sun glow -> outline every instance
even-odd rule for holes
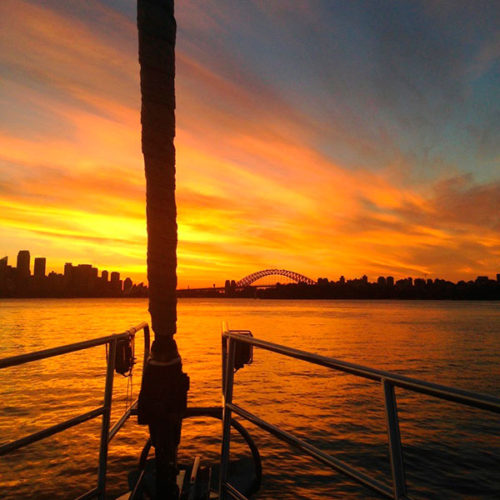
[[[244,40],[252,34],[240,33],[238,51],[231,46],[233,32],[223,19],[198,18],[197,9],[188,14],[188,6],[180,4],[177,15],[180,27],[177,52],[177,193],[179,236],[178,268],[179,286],[222,284],[225,279],[237,279],[261,268],[285,267],[315,278],[364,275],[427,275],[458,279],[497,272],[500,244],[498,225],[500,184],[488,167],[488,150],[481,151],[474,161],[486,165],[479,182],[453,159],[462,155],[455,139],[420,154],[431,140],[426,135],[433,112],[422,119],[410,96],[400,108],[385,99],[384,91],[403,92],[394,76],[377,94],[361,77],[345,89],[340,70],[354,71],[343,58],[336,61],[339,71],[333,76],[326,61],[336,53],[316,54],[324,65],[319,72],[315,60],[304,56],[307,45],[288,40],[303,68],[287,63],[288,53],[272,54],[281,42],[269,36],[268,66],[262,66]],[[47,256],[49,269],[61,270],[65,261],[88,262],[102,269],[119,270],[140,282],[146,279],[145,183],[140,145],[140,101],[134,17],[90,1],[85,13],[73,5],[7,0],[1,3],[0,67],[3,71],[0,123],[0,218],[3,252],[13,259],[19,249],[29,247],[33,254]],[[283,26],[279,14],[271,9],[265,17],[279,33]],[[200,40],[211,39],[218,55],[208,52]],[[288,20],[289,27],[298,30],[308,20]],[[399,126],[408,108],[415,114],[404,117],[406,128]],[[269,71],[275,63],[282,71]],[[489,66],[483,61],[485,76]]]

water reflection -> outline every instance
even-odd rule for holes
[[[220,321],[229,318],[231,328],[251,329],[257,337],[350,361],[460,387],[500,395],[497,379],[500,313],[495,303],[324,301],[185,300],[179,302],[179,332],[177,337],[185,368],[191,378],[190,405],[220,405]],[[389,466],[381,387],[377,384],[256,349],[254,365],[236,374],[235,401],[271,422],[293,432],[339,458],[360,467],[381,480],[389,481]],[[457,410],[457,406],[398,390],[402,434],[410,495],[415,498],[469,497],[494,498],[500,491],[496,474],[500,428],[496,418],[475,410]],[[103,404],[105,352],[103,347],[0,371],[0,394],[5,405],[0,411],[0,434],[5,442]],[[121,331],[147,318],[147,303],[143,300],[45,300],[3,300],[0,311],[1,326],[0,357],[36,350]],[[95,484],[100,421],[93,421],[0,459],[0,485],[4,498],[71,498]],[[370,492],[294,453],[273,438],[249,425],[263,456],[265,479],[260,498],[371,498]],[[125,485],[125,471],[135,467],[148,432],[131,420],[110,446],[110,495],[117,494]],[[216,458],[219,451],[220,422],[192,420],[184,424],[182,458],[198,452],[207,460]],[[114,419],[126,406],[127,378],[115,377]],[[132,384],[135,396],[139,390],[140,377],[138,371]],[[137,343],[137,354],[142,357],[142,342]],[[235,452],[246,452],[242,444]]]

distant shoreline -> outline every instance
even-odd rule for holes
[[[347,298],[343,297],[328,298],[292,297],[243,297],[245,296],[230,297],[222,295],[182,295],[177,299],[205,299],[228,300],[240,300],[245,299],[283,301],[305,301],[309,300],[320,301],[395,301],[409,301],[430,302],[434,301],[471,302],[492,302],[500,301],[500,297],[486,298],[426,298],[404,297],[394,297],[390,298],[382,297],[375,298],[371,297],[351,297]],[[82,299],[103,300],[124,300],[128,299],[141,300],[147,299],[149,297],[128,296],[106,297],[95,296],[55,297],[48,297],[0,297],[0,304],[2,300],[78,300]]]
[[[177,298],[202,298],[211,299],[240,298],[295,300],[451,300],[455,301],[466,300],[477,301],[500,300],[500,273],[495,281],[484,276],[472,281],[455,283],[440,279],[430,280],[408,278],[395,281],[391,278],[380,278],[375,282],[369,282],[365,275],[362,279],[331,281],[325,278],[319,278],[315,284],[297,283],[279,284],[266,286],[254,285],[242,287],[233,282],[226,281],[225,287],[177,289]],[[142,284],[138,286],[130,286],[126,288],[102,289],[96,287],[61,289],[54,289],[31,286],[0,290],[0,298],[55,298],[60,299],[83,298],[148,298],[148,287]]]
[[[487,278],[479,278],[474,281],[454,283],[444,280],[402,279],[395,283],[383,281],[373,283],[363,279],[333,282],[321,277],[316,284],[312,285],[301,283],[280,284],[270,287],[251,286],[243,288],[227,286],[223,289],[218,289],[178,290],[177,297],[220,298],[259,298],[263,299],[320,300],[486,300],[500,300],[500,280],[491,280]]]

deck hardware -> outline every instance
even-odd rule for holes
[[[131,376],[132,374],[133,367],[135,363],[135,345],[134,338],[133,336],[128,339],[124,339],[117,342],[116,348],[115,363],[115,369],[116,373],[126,376]]]
[[[226,421],[235,413],[326,465],[346,475],[386,497],[396,500],[404,500],[408,498],[406,491],[405,475],[397,411],[395,386],[414,392],[472,407],[500,414],[500,399],[486,394],[481,394],[436,384],[389,372],[375,369],[296,349],[255,338],[248,335],[242,335],[241,331],[231,330],[223,323],[222,336],[229,346],[227,353],[223,348],[223,406],[224,418],[221,463],[221,479],[219,485],[219,497],[224,500],[227,496],[238,499],[245,498],[227,479],[227,467],[230,451],[230,429]],[[393,482],[392,488],[359,470],[319,449],[307,442],[262,419],[233,403],[233,392],[235,360],[235,343],[243,343],[289,357],[377,382],[382,384],[384,396]]]
[[[102,415],[100,448],[97,486],[79,496],[77,500],[84,500],[92,498],[104,498],[105,494],[108,444],[127,420],[137,406],[137,402],[133,404],[110,430],[110,421],[113,383],[116,355],[116,344],[121,340],[127,340],[142,330],[144,334],[144,357],[149,358],[150,340],[149,328],[147,323],[142,323],[124,332],[94,339],[0,359],[0,369],[6,368],[83,350],[104,345],[109,348],[109,355],[107,361],[106,379],[103,405],[95,409],[44,429],[38,432],[0,446],[0,456],[36,442]]]

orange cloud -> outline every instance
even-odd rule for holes
[[[380,169],[364,163],[349,167],[318,148],[326,125],[298,109],[256,77],[238,71],[231,60],[220,61],[219,66],[200,60],[187,49],[178,51],[177,97],[178,101],[177,168],[178,175],[179,251],[179,286],[203,286],[239,278],[260,268],[286,267],[312,277],[348,275],[436,275],[457,279],[497,271],[500,244],[498,216],[499,183],[476,184],[471,177],[413,183],[409,174],[415,166],[404,155],[394,154],[399,164],[399,176],[391,163]],[[19,249],[29,247],[33,253],[47,255],[49,266],[61,270],[65,261],[90,262],[99,267],[131,273],[134,279],[144,280],[146,251],[144,175],[140,144],[138,69],[134,25],[111,10],[99,11],[111,25],[106,32],[48,7],[12,0],[7,0],[0,5],[4,28],[0,37],[0,66],[5,68],[8,119],[0,119],[0,223],[2,227],[2,251],[13,257]],[[370,141],[352,134],[340,121],[327,132],[359,150],[382,157],[394,147],[390,136],[378,135]]]

